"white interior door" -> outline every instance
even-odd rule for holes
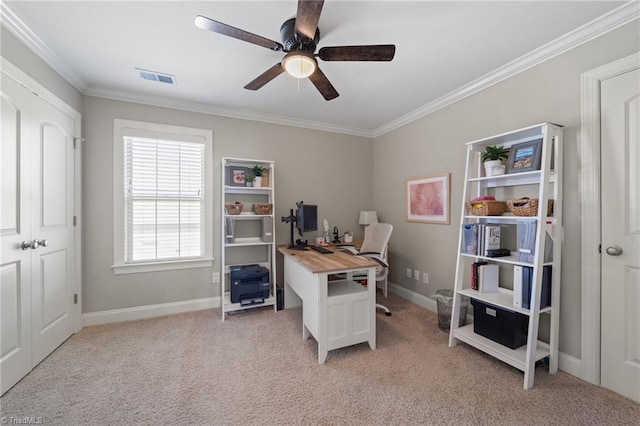
[[[21,242],[31,239],[31,227],[29,211],[29,196],[30,176],[20,159],[29,157],[28,146],[24,141],[28,139],[28,129],[33,128],[24,124],[25,111],[30,103],[29,94],[14,81],[3,76],[2,81],[1,108],[2,125],[1,162],[0,245],[0,316],[1,321],[0,348],[1,388],[2,394],[32,369],[31,344],[31,250],[21,250]]]
[[[74,123],[72,119],[46,102],[38,101],[31,110],[32,121],[36,129],[36,137],[28,170],[32,174],[31,221],[32,238],[46,243],[32,250],[32,337],[33,365],[38,363],[72,334],[73,326],[74,231],[73,226],[74,204],[74,164],[73,141]]]
[[[640,70],[635,70],[603,81],[601,85],[601,147],[602,253],[601,314],[601,385],[640,403]]]
[[[74,165],[73,144],[74,120],[22,87],[12,79],[2,75],[2,82],[2,244],[2,252],[0,261],[2,276],[2,331],[0,364],[2,379],[2,394],[67,338],[73,332],[74,252]]]

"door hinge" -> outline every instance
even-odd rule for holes
[[[601,248],[601,244],[599,244],[598,247],[598,252],[601,253],[602,253]]]
[[[73,216],[73,226],[77,226],[77,216]]]
[[[77,304],[78,302],[78,295],[76,292],[74,295],[74,304]]]
[[[73,140],[73,148],[76,149],[77,149],[77,143],[79,142],[83,142],[85,140],[84,138],[74,137]]]

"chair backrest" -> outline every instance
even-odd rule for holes
[[[369,224],[365,229],[365,236],[360,252],[366,253],[367,252],[371,252],[380,253],[381,258],[386,261],[387,257],[387,250],[388,244],[393,228],[392,224],[382,223]]]

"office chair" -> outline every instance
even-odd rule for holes
[[[359,250],[352,246],[343,246],[337,247],[341,250],[348,251],[355,255],[368,257],[376,261],[378,265],[376,268],[376,286],[382,289],[384,297],[387,297],[387,289],[388,265],[387,260],[388,244],[393,228],[392,224],[380,223],[375,223],[368,225],[365,229],[365,235],[363,243]],[[376,303],[376,308],[383,309],[386,316],[391,316],[391,311],[385,306]],[[354,276],[354,279],[359,279]]]

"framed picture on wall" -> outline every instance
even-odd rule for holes
[[[245,167],[241,167],[229,166],[227,169],[227,184],[230,186],[239,186],[243,187],[246,186],[246,177],[249,173],[249,169]]]
[[[406,220],[410,222],[419,222],[443,224],[450,224],[450,173],[441,174],[407,179],[405,191],[406,193]]]
[[[510,147],[509,156],[507,163],[506,170],[507,174],[523,172],[528,171],[539,170],[541,165],[541,157],[542,139],[516,144]]]

